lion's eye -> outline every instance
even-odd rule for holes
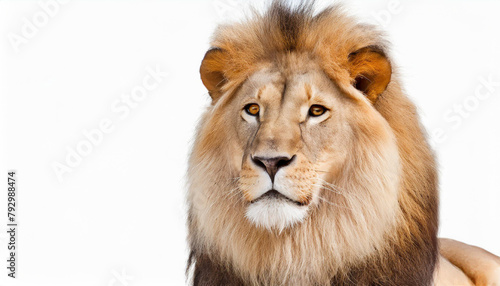
[[[245,110],[248,114],[253,116],[257,116],[259,113],[260,108],[258,104],[253,103],[245,106]]]
[[[309,115],[315,117],[323,115],[326,111],[327,110],[324,106],[318,105],[312,105],[309,110]]]

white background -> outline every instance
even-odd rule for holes
[[[1,139],[0,176],[5,183],[8,168],[18,171],[19,226],[18,279],[9,279],[4,265],[7,258],[6,213],[6,184],[0,200],[0,270],[0,285],[185,285],[184,270],[188,253],[185,243],[184,175],[189,147],[197,119],[209,100],[198,73],[199,64],[209,44],[209,38],[216,24],[239,16],[245,8],[244,2],[235,0],[197,1],[74,1],[53,6],[49,17],[40,4],[53,3],[47,0],[36,1],[4,1],[0,2],[0,118]],[[345,5],[363,21],[377,24],[387,31],[407,91],[418,107],[428,133],[441,134],[433,139],[440,165],[441,187],[441,235],[481,246],[500,255],[500,80],[500,3],[492,1],[350,1]],[[83,133],[99,128],[100,121],[107,118],[114,128],[59,180],[53,168],[54,164],[66,164],[66,156],[87,140]],[[150,67],[167,73],[128,114],[113,112],[111,107],[120,103],[122,97],[141,87]],[[490,91],[480,85],[489,78],[498,84]],[[457,115],[452,109],[466,106],[467,114]],[[477,100],[477,91],[490,97]],[[35,29],[26,29],[27,22],[32,23]],[[448,116],[459,116],[453,122]]]

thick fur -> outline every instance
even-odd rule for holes
[[[431,285],[438,256],[437,230],[438,226],[437,176],[434,157],[428,145],[414,106],[402,90],[385,42],[380,32],[370,26],[360,24],[344,13],[340,7],[331,7],[315,15],[309,4],[290,8],[276,1],[264,15],[255,14],[248,22],[219,27],[212,41],[216,57],[207,58],[202,67],[203,79],[214,101],[201,118],[189,163],[188,181],[190,264],[194,269],[193,285]],[[297,165],[289,167],[291,180],[304,183],[301,188],[288,194],[298,201],[308,203],[307,216],[292,226],[274,230],[256,225],[245,216],[246,208],[257,195],[258,178],[263,178],[249,162],[249,154],[271,148],[273,143],[291,154],[297,154]],[[329,135],[316,130],[328,123],[320,122],[308,131],[296,129],[300,120],[286,113],[263,119],[254,130],[249,120],[241,117],[239,104],[246,94],[258,90],[266,104],[284,110],[288,104],[298,106],[306,103],[300,101],[300,85],[308,92],[329,91],[326,99],[334,102],[329,125],[337,131]],[[352,54],[367,47],[386,57],[392,68],[390,77],[368,79],[387,84],[375,85],[368,91],[356,89],[357,70],[350,58]]]

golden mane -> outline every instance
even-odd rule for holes
[[[383,52],[387,52],[387,44],[380,31],[369,25],[361,24],[352,18],[347,16],[340,5],[328,7],[315,16],[312,3],[304,4],[291,8],[276,0],[266,14],[262,15],[255,13],[253,18],[247,22],[230,25],[222,25],[215,31],[211,45],[215,49],[224,50],[223,60],[215,59],[219,64],[224,62],[224,69],[223,79],[228,83],[222,91],[226,91],[244,81],[246,77],[259,67],[256,63],[268,60],[272,60],[281,54],[292,52],[308,52],[314,55],[322,65],[325,71],[335,80],[342,83],[353,83],[349,71],[349,55],[354,52],[365,47],[373,47]]]

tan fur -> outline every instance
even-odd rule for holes
[[[438,265],[434,274],[435,276],[434,281],[435,285],[444,286],[471,286],[475,285],[468,277],[468,276],[464,274],[462,270],[451,263],[447,259],[440,255]]]
[[[371,26],[362,25],[344,14],[340,7],[331,7],[315,16],[308,5],[293,11],[276,1],[269,12],[263,15],[256,14],[248,22],[219,27],[200,69],[202,80],[214,101],[202,116],[189,162],[189,237],[197,285],[237,284],[260,285],[361,285],[372,284],[395,285],[431,285],[437,256],[437,180],[434,158],[428,146],[414,107],[400,87],[396,69],[389,57],[385,41],[379,32]],[[270,230],[254,224],[244,215],[248,206],[261,195],[268,179],[252,160],[257,155],[273,156],[285,154],[296,159],[277,176],[286,196],[305,205],[308,214],[302,221],[278,230]],[[307,116],[307,110],[313,104],[321,104],[331,109],[321,122]],[[260,116],[254,119],[245,114],[244,105],[257,102],[260,106]]]
[[[474,283],[474,285],[483,286],[489,286],[500,285],[500,257],[498,257],[481,248],[463,243],[454,240],[441,238],[440,241],[440,253],[449,261],[464,272]]]

